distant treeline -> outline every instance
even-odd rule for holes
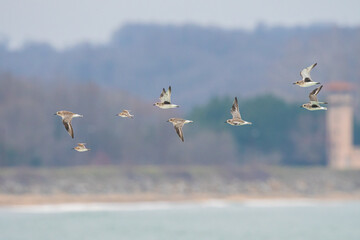
[[[86,164],[180,164],[200,164],[229,163],[237,161],[237,152],[231,136],[225,133],[221,134],[206,130],[193,133],[200,123],[189,125],[184,129],[185,143],[180,141],[172,125],[166,122],[170,117],[186,117],[181,109],[165,111],[152,106],[152,102],[143,101],[129,95],[117,89],[104,88],[92,83],[78,85],[63,81],[59,82],[55,85],[50,86],[26,79],[19,80],[9,75],[0,75],[0,118],[2,122],[0,126],[0,166],[17,166],[21,165],[34,166],[60,166]],[[85,116],[72,121],[75,135],[75,139],[71,139],[58,116],[54,116],[55,111],[68,110]],[[86,142],[91,151],[84,154],[80,154],[72,149],[78,142]],[[127,108],[135,115],[135,119],[123,119],[114,115]]]
[[[117,89],[109,89],[90,83],[80,85],[62,81],[50,86],[26,79],[19,79],[9,75],[0,75],[0,116],[2,124],[0,126],[0,166],[63,166],[85,164],[216,164],[222,165],[259,162],[273,164],[325,164],[325,112],[310,112],[300,108],[300,104],[290,104],[277,97],[266,95],[250,98],[239,98],[240,111],[244,119],[254,122],[252,126],[233,127],[224,122],[231,116],[229,111],[233,101],[232,97],[214,98],[206,104],[197,107],[187,114],[181,108],[173,110],[163,110],[153,107],[151,102],[144,101]],[[75,135],[74,141],[66,132],[60,118],[53,114],[59,110],[68,110],[84,115],[84,118],[74,119],[73,124]],[[195,122],[184,127],[185,144],[180,141],[173,128],[166,120],[171,117],[181,117],[191,119]],[[72,148],[78,142],[86,142],[92,150],[86,153],[77,153]],[[124,109],[130,109],[136,119],[122,119],[114,115]],[[356,127],[355,139],[360,139],[359,123]]]
[[[290,84],[300,78],[299,73],[302,68],[318,61],[317,67],[312,71],[313,79],[325,84],[331,81],[344,80],[358,84],[360,77],[359,67],[360,63],[360,28],[342,28],[334,26],[312,26],[304,28],[269,28],[260,25],[255,31],[228,30],[191,26],[167,26],[131,24],[116,31],[110,41],[103,45],[82,44],[63,50],[56,50],[47,44],[30,43],[20,50],[9,50],[5,42],[0,45],[0,166],[58,166],[88,164],[226,164],[250,162],[259,162],[281,164],[324,164],[326,160],[325,131],[325,112],[310,112],[299,108],[301,103],[308,101],[308,90],[295,87]],[[173,102],[182,106],[178,109],[165,111],[154,108],[151,104],[158,98],[162,87],[173,86]],[[231,116],[229,112],[234,96],[239,96],[240,110],[245,119],[254,122],[252,126],[233,127],[223,123]],[[59,110],[68,110],[84,115],[83,119],[73,119],[75,140],[71,139],[66,132],[60,118],[53,114]],[[184,127],[185,144],[180,142],[173,128],[166,120],[171,117],[187,117],[195,122]],[[80,155],[71,149],[78,142],[86,142],[91,151]],[[129,108],[136,115],[134,120],[115,117],[116,113]],[[355,124],[355,143],[360,144],[360,123]],[[358,97],[355,109],[359,109]],[[323,89],[322,98],[327,94]]]
[[[300,104],[286,103],[283,99],[270,95],[265,95],[248,99],[239,99],[239,105],[241,114],[243,118],[254,123],[250,126],[233,127],[224,123],[224,119],[231,118],[230,109],[233,99],[228,97],[212,99],[206,106],[194,108],[190,116],[197,122],[202,122],[201,127],[214,130],[219,133],[223,132],[230,133],[236,143],[240,155],[251,156],[243,159],[256,159],[266,163],[295,164],[324,164],[326,160],[326,150],[325,111],[310,112],[300,107]]]
[[[225,94],[251,96],[258,94],[270,93],[293,100],[307,92],[292,87],[291,83],[300,79],[299,73],[302,68],[317,62],[317,66],[312,72],[313,79],[325,84],[331,81],[343,80],[358,83],[360,78],[359,68],[360,64],[360,27],[344,28],[331,25],[316,25],[307,27],[285,28],[281,27],[271,28],[260,26],[253,31],[235,30],[226,30],[189,25],[181,26],[173,26],[130,24],[116,31],[108,43],[102,45],[80,44],[64,50],[56,50],[44,43],[30,43],[20,50],[12,51],[7,48],[6,43],[0,44],[0,71],[13,73],[25,77],[42,79],[48,83],[52,83],[67,79],[80,84],[92,81],[102,86],[118,87],[134,95],[140,95],[149,100],[159,93],[159,89],[172,84],[175,98],[184,108],[189,109],[197,104],[209,101],[212,96]]]

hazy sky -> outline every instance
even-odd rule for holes
[[[360,0],[354,0],[249,0],[245,1],[239,0],[114,0],[0,0],[0,41],[8,40],[9,45],[13,48],[17,48],[27,41],[36,41],[47,42],[58,48],[63,48],[80,42],[87,41],[98,43],[106,42],[117,28],[129,22],[140,22],[170,24],[176,24],[193,23],[206,26],[217,26],[227,28],[240,28],[253,29],[260,21],[270,26],[279,25],[283,26],[306,25],[313,23],[324,23],[329,22],[344,26],[360,26]]]

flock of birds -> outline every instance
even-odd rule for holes
[[[311,101],[300,106],[310,111],[319,110],[327,110],[326,107],[321,106],[321,104],[328,104],[325,102],[319,102],[317,98],[318,93],[322,90],[323,85],[322,85],[310,92],[309,97]],[[240,113],[239,108],[237,97],[235,97],[230,113],[232,114],[232,118],[227,120],[226,123],[235,126],[246,125],[250,125],[253,123],[243,120]],[[72,119],[78,117],[83,117],[83,115],[78,114],[67,111],[59,111],[54,114],[61,117],[64,126],[67,131],[72,138],[74,138],[74,133],[73,128],[71,124]],[[302,87],[308,87],[321,84],[312,80],[310,74],[311,70],[318,64],[314,62],[314,64],[302,70],[300,74],[303,79],[292,84]],[[164,88],[163,89],[160,96],[160,101],[152,104],[162,109],[171,109],[180,107],[172,103],[171,102],[171,85],[166,92]],[[180,139],[184,142],[184,137],[182,129],[184,125],[188,123],[192,123],[194,121],[178,118],[170,118],[167,122],[172,123]],[[91,150],[85,146],[85,143],[79,143],[73,149],[79,152],[85,152]],[[123,118],[134,118],[134,115],[130,114],[130,110],[123,110],[122,112],[116,115]]]
[[[311,111],[320,110],[327,110],[327,108],[320,105],[321,104],[327,104],[327,102],[319,102],[317,98],[318,93],[320,92],[323,86],[322,84],[321,86],[311,91],[309,95],[310,101],[309,103],[306,103],[301,106],[302,107],[306,109]],[[315,63],[310,66],[304,69],[300,72],[301,77],[302,75],[302,80],[298,81],[294,83],[292,83],[301,87],[308,87],[316,85],[321,83],[312,80],[311,77],[310,73],[313,68],[318,64],[316,63]]]

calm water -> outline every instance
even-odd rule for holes
[[[240,204],[228,204],[220,202],[171,204],[167,203],[117,204],[70,205],[17,208],[0,208],[0,240],[138,240],[229,240],[256,240],[260,239],[269,240],[301,240],[305,239],[322,240],[360,240],[360,202],[344,203],[294,202],[289,203],[281,201],[263,202],[259,201]]]

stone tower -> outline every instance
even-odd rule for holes
[[[329,92],[328,99],[329,104],[327,114],[327,146],[328,166],[335,169],[343,169],[360,168],[360,156],[358,156],[358,150],[354,148],[353,141],[353,128],[354,124],[353,121],[354,117],[353,106],[353,99],[351,94],[352,86],[351,84],[344,82],[333,82],[328,84],[326,88]]]

